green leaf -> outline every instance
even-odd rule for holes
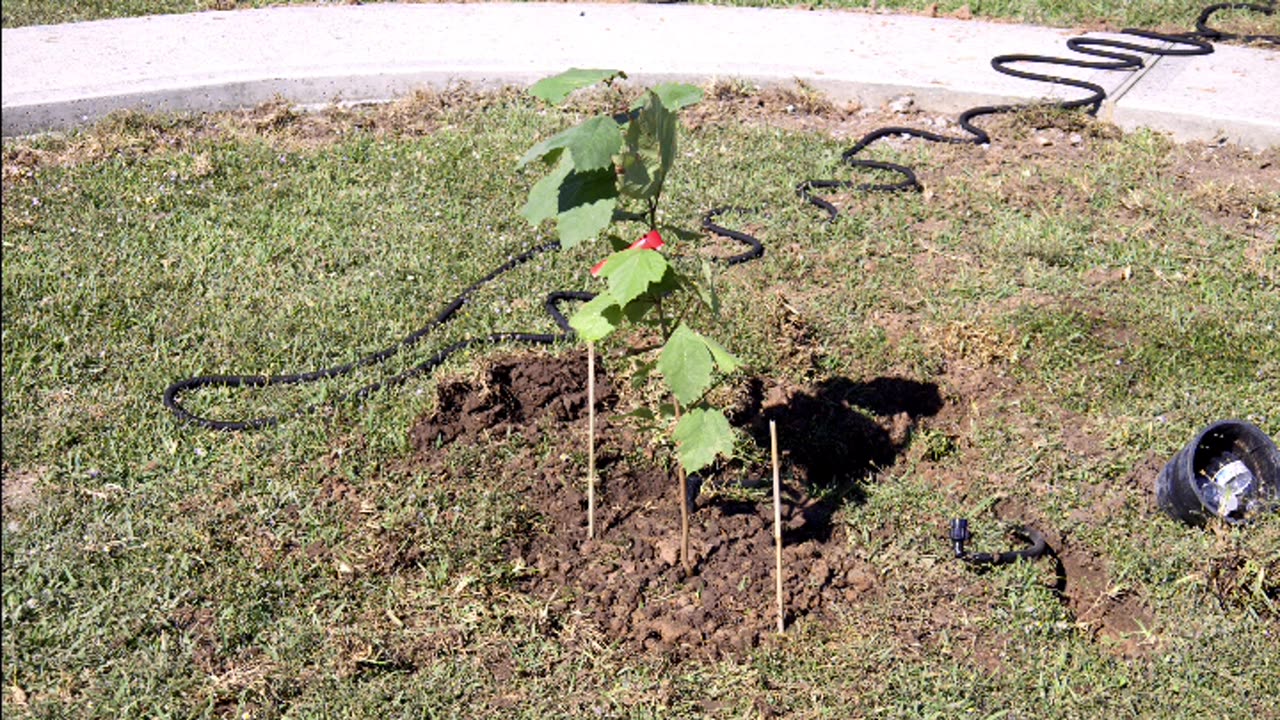
[[[562,157],[559,163],[551,172],[536,183],[530,190],[527,201],[521,213],[532,225],[536,226],[543,221],[557,216],[560,212],[560,201],[561,187],[565,179],[573,170],[571,161],[566,157]]]
[[[554,140],[558,135],[532,147],[517,163],[517,169],[521,168],[536,159],[541,158],[547,165],[554,166],[558,163],[564,151],[564,147],[551,147],[543,148],[542,146],[547,144]],[[534,151],[540,151],[536,155]]]
[[[678,83],[664,83],[653,87],[652,91],[661,101],[664,106],[673,112],[697,103],[703,99],[704,95],[701,89],[693,85]]]
[[[573,91],[602,82],[609,82],[618,78],[626,79],[626,74],[621,71],[605,69],[586,69],[572,68],[562,73],[539,80],[529,89],[529,93],[555,106],[569,96]]]
[[[566,249],[574,247],[583,242],[594,238],[609,225],[617,201],[614,197],[601,199],[591,203],[579,205],[564,211],[557,218],[557,232],[562,245]]]
[[[652,421],[656,419],[656,416],[651,409],[644,407],[639,407],[626,414],[629,415],[628,416],[647,421]]]
[[[701,263],[701,282],[690,283],[703,304],[708,308],[713,315],[718,315],[720,308],[719,299],[714,286],[714,279],[711,266],[707,260],[703,259]]]
[[[601,293],[580,307],[569,319],[569,324],[582,340],[594,342],[606,337],[616,329],[621,320],[621,311],[615,300],[606,293]]]
[[[657,251],[637,248],[620,251],[611,255],[601,270],[600,275],[608,280],[610,294],[622,305],[626,305],[649,290],[650,286],[661,282],[669,269],[669,263],[663,255]]]
[[[651,88],[650,93],[658,98],[667,109],[674,112],[697,103],[705,97],[701,89],[693,85],[681,83],[662,83]],[[651,95],[648,93],[633,102],[631,109],[633,113],[646,107],[651,101]]]
[[[673,435],[677,443],[677,452],[681,464],[687,473],[695,473],[712,464],[718,455],[732,455],[734,447],[734,438],[732,428],[723,413],[717,409],[695,408],[685,414],[675,428]]]
[[[642,296],[632,300],[623,309],[624,315],[629,322],[636,323],[642,323],[648,314],[657,306],[657,302],[647,297]]]
[[[569,156],[563,156],[556,167],[530,190],[528,201],[520,213],[534,225],[553,217],[557,219],[557,228],[560,239],[566,248],[570,248],[596,235],[610,223],[617,200],[615,177],[611,169],[602,169],[583,172],[574,171]]]
[[[724,374],[730,373],[741,367],[741,361],[728,351],[720,344],[716,340],[704,336],[700,336],[710,352],[715,363],[719,371]]]
[[[661,299],[675,292],[681,287],[682,278],[669,267],[661,280],[650,285],[646,292],[641,296],[634,299],[623,308],[624,314],[628,320],[634,323],[643,323],[652,311],[657,308]]]
[[[711,352],[704,338],[682,323],[674,331],[661,350],[658,362],[658,368],[675,397],[682,403],[689,404],[697,401],[710,386],[715,365]]]
[[[677,116],[666,108],[656,94],[650,91],[646,105],[627,127],[625,135],[625,150],[619,157],[623,172],[622,192],[625,196],[643,200],[659,197],[667,173],[674,161],[676,149]]]
[[[639,389],[643,387],[649,380],[656,365],[656,361],[646,357],[636,357],[632,359],[632,387]]]
[[[611,168],[586,171],[571,170],[562,179],[559,195],[559,207],[561,212],[570,208],[604,199],[617,199],[617,190],[614,173]]]
[[[536,159],[545,158],[550,162],[555,162],[561,150],[567,149],[573,161],[573,168],[579,172],[613,167],[613,157],[622,148],[623,137],[617,124],[612,118],[600,116],[589,119],[578,125],[561,132],[534,146],[520,160],[517,167],[522,167]]]
[[[536,159],[544,159],[549,163],[557,162],[563,149],[569,147],[573,136],[581,126],[576,126],[562,131],[551,137],[536,144],[527,151],[517,163],[517,168],[521,168]]]

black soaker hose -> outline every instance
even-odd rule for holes
[[[1236,40],[1280,43],[1280,35],[1234,35],[1211,28],[1207,23],[1220,10],[1246,10],[1271,16],[1275,7],[1242,3],[1220,3],[1205,8],[1196,21],[1196,32],[1175,35],[1128,29],[1121,33],[1144,39],[1185,46],[1166,48],[1102,38],[1077,37],[1067,40],[1068,49],[1103,60],[1085,60],[1036,55],[1012,54],[995,57],[990,63],[996,71],[1019,78],[1080,88],[1090,93],[1086,98],[1029,105],[999,105],[975,107],[960,114],[958,124],[969,136],[954,137],[909,127],[883,127],[868,133],[842,154],[842,162],[851,167],[897,172],[903,179],[890,183],[858,183],[842,180],[805,180],[795,190],[807,202],[825,211],[833,222],[840,212],[834,205],[811,191],[831,189],[850,189],[868,192],[919,191],[923,189],[912,169],[896,163],[861,159],[854,157],[876,141],[889,136],[908,136],[950,144],[984,144],[990,142],[989,134],[972,123],[975,118],[1038,106],[1059,109],[1082,109],[1095,116],[1106,97],[1105,89],[1097,84],[1009,67],[1014,64],[1034,63],[1107,70],[1137,70],[1145,66],[1141,57],[1126,51],[1163,55],[1202,55],[1214,52],[1208,40]],[[461,292],[433,320],[395,344],[348,363],[309,372],[274,375],[203,375],[180,380],[164,389],[163,403],[179,420],[215,430],[232,431],[260,429],[315,409],[313,405],[292,413],[241,420],[221,420],[203,417],[186,409],[178,399],[183,393],[207,387],[262,387],[306,383],[348,375],[358,369],[377,365],[417,343],[454,317],[478,289],[542,253],[559,249],[558,242],[543,244],[516,255]],[[395,376],[337,396],[336,400],[365,397],[376,391],[431,372],[453,354],[470,346],[511,342],[547,345],[572,338],[573,333],[560,306],[561,302],[590,300],[595,294],[578,291],[557,291],[546,296],[545,308],[559,329],[559,333],[501,332],[460,340],[443,348],[427,360]],[[726,212],[748,212],[728,205],[705,212],[701,224],[706,232],[747,245],[748,249],[723,261],[732,266],[764,256],[764,245],[754,236],[718,225],[715,220]]]
[[[464,290],[430,322],[395,344],[352,362],[305,373],[273,375],[207,375],[188,378],[171,384],[164,392],[163,402],[179,419],[217,430],[251,430],[276,425],[288,415],[268,416],[245,420],[229,421],[206,418],[188,411],[178,400],[180,393],[205,387],[262,387],[306,383],[346,375],[360,368],[379,364],[419,342],[431,332],[451,320],[478,289],[516,267],[545,252],[558,249],[559,243],[547,243],[515,256]],[[338,397],[362,398],[381,388],[400,384],[413,377],[430,372],[455,352],[479,343],[513,341],[540,344],[550,344],[562,339],[572,332],[559,306],[559,302],[591,298],[588,293],[556,292],[547,296],[545,308],[563,332],[556,334],[510,332],[465,339],[449,345],[424,362],[387,380],[370,384]],[[313,408],[306,408],[294,414],[300,414]]]
[[[378,365],[420,342],[435,330],[450,321],[467,303],[476,291],[537,256],[560,248],[559,242],[550,242],[516,255],[465,289],[428,323],[396,343],[351,362],[309,372],[277,375],[203,375],[180,380],[168,386],[163,395],[164,404],[179,420],[215,430],[228,431],[252,430],[277,425],[283,420],[315,410],[317,406],[308,406],[289,414],[259,417],[243,420],[219,420],[198,415],[185,408],[178,399],[182,393],[207,387],[238,387],[255,388],[306,383],[348,375],[358,369]],[[511,342],[540,345],[549,345],[572,338],[574,334],[560,305],[570,301],[590,301],[595,293],[579,291],[554,291],[545,298],[545,309],[559,329],[559,333],[500,332],[459,340],[444,347],[427,360],[386,380],[371,383],[336,397],[335,402],[350,398],[361,399],[380,389],[399,385],[413,378],[430,373],[455,353],[475,345]],[[764,246],[754,237],[718,225],[713,221],[721,214],[738,210],[730,206],[706,211],[701,224],[706,231],[747,245],[749,249],[722,261],[729,265],[739,264],[763,256]]]
[[[796,186],[797,194],[804,200],[826,212],[832,222],[838,215],[838,210],[832,203],[812,192],[816,190],[847,189],[865,192],[921,191],[923,187],[912,169],[897,163],[859,159],[854,157],[879,139],[895,136],[909,136],[940,143],[982,145],[990,142],[989,133],[972,123],[976,118],[1038,107],[1061,110],[1083,109],[1091,116],[1096,115],[1107,95],[1105,89],[1095,83],[1020,69],[1010,66],[1022,64],[1054,65],[1098,70],[1135,71],[1145,67],[1143,58],[1133,52],[1165,56],[1209,55],[1214,51],[1208,40],[1234,40],[1280,44],[1280,35],[1239,35],[1226,33],[1209,27],[1208,23],[1213,14],[1223,10],[1246,10],[1272,16],[1276,6],[1245,3],[1220,3],[1204,8],[1197,20],[1195,33],[1167,34],[1135,29],[1124,29],[1120,33],[1142,39],[1183,46],[1165,47],[1105,38],[1075,37],[1067,40],[1067,47],[1076,53],[1102,59],[1090,60],[1027,54],[1008,54],[992,58],[991,65],[997,72],[1014,77],[1057,85],[1064,85],[1088,91],[1088,95],[1079,99],[1053,102],[980,106],[969,109],[958,115],[957,124],[968,136],[951,136],[915,128],[894,126],[879,128],[865,135],[842,154],[842,162],[851,167],[894,172],[902,178],[896,182],[874,183],[857,183],[845,180],[807,180]]]

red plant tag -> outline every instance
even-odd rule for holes
[[[655,230],[651,230],[640,239],[630,245],[627,249],[637,249],[656,250],[666,246],[659,232]],[[591,270],[590,273],[592,277],[597,277],[607,262],[608,258],[597,263]]]
[[[651,230],[644,236],[630,246],[630,249],[640,248],[643,249],[656,250],[662,248],[665,244],[659,232],[655,230]]]

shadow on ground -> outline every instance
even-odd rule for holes
[[[756,464],[729,463],[707,476],[707,487],[691,502],[690,568],[680,560],[680,497],[670,458],[647,436],[604,414],[598,433],[600,476],[597,494],[596,539],[587,539],[584,471],[566,450],[582,446],[586,408],[582,353],[558,357],[534,354],[495,361],[482,378],[441,383],[436,409],[409,431],[418,472],[435,476],[444,460],[443,445],[487,445],[516,434],[526,438],[525,451],[503,458],[496,472],[517,502],[526,532],[509,538],[508,555],[513,566],[527,569],[518,585],[533,596],[553,599],[551,611],[582,622],[563,633],[619,640],[635,650],[714,657],[746,650],[774,631],[773,505],[757,489],[770,485],[769,421],[778,424],[786,480],[782,500],[786,603],[789,620],[826,615],[836,604],[853,603],[876,586],[874,569],[852,552],[833,518],[842,506],[863,501],[865,485],[904,451],[918,422],[942,409],[938,387],[895,377],[860,381],[837,377],[805,388],[766,378],[747,379],[729,417],[763,449]],[[596,382],[609,407],[618,401],[603,373]],[[538,447],[562,449],[549,455]]]
[[[784,538],[789,543],[815,539],[824,542],[831,537],[831,518],[842,505],[861,503],[865,498],[864,485],[882,468],[892,465],[910,442],[911,434],[922,418],[936,415],[944,404],[937,385],[893,377],[883,377],[861,382],[837,376],[809,388],[787,386],[761,378],[751,378],[731,416],[732,422],[749,434],[768,457],[770,445],[770,421],[776,424],[780,455],[791,479],[812,501],[801,510],[804,521]],[[770,473],[760,468],[750,474],[752,483],[767,484]]]

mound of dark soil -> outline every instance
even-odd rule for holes
[[[638,650],[711,658],[752,647],[777,628],[773,511],[768,468],[730,467],[697,482],[702,492],[691,498],[690,573],[680,563],[680,515],[678,482],[673,473],[643,459],[634,430],[608,421],[605,409],[599,422],[601,480],[596,539],[587,539],[585,470],[562,455],[557,459],[531,451],[503,463],[504,482],[523,499],[533,531],[508,543],[510,560],[529,569],[520,586],[558,608],[585,617],[607,641],[620,641]],[[875,570],[851,552],[836,517],[842,503],[860,499],[859,487],[877,465],[894,460],[918,415],[935,413],[942,404],[932,386],[885,379],[866,384],[841,380],[810,389],[786,387],[761,378],[748,382],[732,417],[758,441],[772,419],[779,425],[786,480],[782,492],[784,601],[787,623],[822,616],[876,588]],[[480,380],[443,384],[437,411],[414,426],[410,437],[424,459],[444,442],[472,443],[510,432],[547,435],[568,453],[585,447],[586,405],[583,355],[530,355],[497,361]],[[603,409],[618,402],[602,374],[598,380]]]
[[[535,430],[543,420],[559,425],[581,420],[587,417],[586,361],[584,353],[562,357],[532,355],[498,360],[488,368],[483,379],[477,382],[455,381],[441,384],[437,392],[437,408],[434,414],[416,423],[410,431],[410,443],[419,451],[458,441],[476,441],[485,433],[500,429]],[[617,400],[602,372],[597,369],[597,412],[607,412]]]

